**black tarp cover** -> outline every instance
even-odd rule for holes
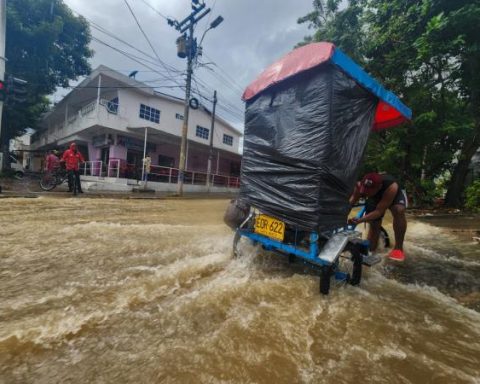
[[[240,198],[263,212],[301,229],[316,231],[330,230],[345,225],[350,208],[348,200],[355,183],[375,113],[378,99],[359,85],[338,68],[329,62],[292,77],[262,92],[246,102],[244,149],[241,173]]]

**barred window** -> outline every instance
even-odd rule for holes
[[[151,107],[143,104],[140,104],[140,108],[139,117],[143,119],[157,123],[159,123],[160,117],[160,110]]]
[[[184,116],[178,113],[175,114],[176,119],[183,120],[184,120]]]
[[[223,143],[230,146],[233,146],[233,136],[228,135],[224,134],[223,137]]]
[[[198,125],[197,124],[196,131],[196,136],[204,139],[208,140],[209,136],[209,129],[202,127]]]

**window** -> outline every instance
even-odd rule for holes
[[[119,100],[118,97],[116,97],[107,102],[106,108],[109,113],[116,114],[118,113]]]
[[[233,146],[233,137],[229,135],[224,134],[223,137],[223,143],[230,146]]]
[[[160,110],[144,105],[145,104],[140,104],[140,110],[139,117],[143,119],[157,123],[159,123],[160,115]]]
[[[175,117],[177,118],[175,119],[184,120],[184,116],[178,113],[176,113]]]
[[[196,136],[204,139],[208,140],[209,136],[209,129],[202,127],[197,125],[196,130]]]
[[[165,167],[169,167],[173,168],[175,165],[175,159],[172,157],[161,155],[159,155],[158,158],[158,165],[161,166]]]

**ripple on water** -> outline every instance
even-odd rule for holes
[[[366,271],[361,287],[335,286],[328,298],[318,295],[318,277],[304,271],[302,267],[288,265],[286,258],[269,255],[247,246],[239,259],[231,259],[232,234],[220,222],[227,201],[174,201],[170,202],[54,199],[46,198],[32,203],[12,201],[5,216],[0,215],[0,233],[8,237],[8,246],[0,244],[3,264],[0,268],[2,303],[7,303],[0,310],[0,376],[7,382],[209,382],[304,383],[399,382],[414,383],[431,381],[465,383],[478,381],[480,361],[480,314],[460,304],[451,294],[450,288],[469,282],[475,287],[477,260],[464,256],[461,249],[457,252],[445,251],[455,240],[426,225],[410,223],[406,246],[408,261],[400,266],[388,262]],[[21,227],[28,230],[29,238],[16,235]],[[448,278],[453,284],[440,284]],[[429,278],[434,272],[440,279]]]

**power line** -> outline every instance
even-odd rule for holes
[[[233,117],[237,120],[243,122],[243,112],[240,112],[224,105],[220,104],[219,105],[217,101],[217,108],[221,109],[224,112]],[[195,80],[196,85],[197,85],[195,94],[202,99],[209,103],[211,103],[214,101],[207,97],[202,94],[198,88],[198,84]]]
[[[141,61],[141,59],[137,59],[135,56],[124,51],[105,42],[97,38],[91,38],[93,39],[99,43],[104,45],[118,52],[132,60],[145,67],[157,73],[162,76],[166,76],[164,74],[147,65],[144,61]],[[170,80],[176,84],[181,87],[182,85],[178,83],[173,79],[168,79]]]
[[[91,26],[95,29],[120,42],[149,58],[153,60],[157,60],[156,58],[139,49],[131,44],[120,38],[115,35],[102,27],[97,25],[93,22],[90,22]],[[155,65],[159,65],[156,62]],[[176,72],[181,72],[177,70],[176,70]]]
[[[152,65],[158,65],[156,62],[150,61],[142,57],[140,57],[124,50],[107,43],[104,41],[93,36],[91,40],[106,46],[130,58],[133,58],[138,60],[142,60],[146,63],[148,63]],[[173,79],[168,77],[162,73],[158,70],[157,69],[157,73],[162,75],[164,79],[173,81]]]
[[[130,53],[124,51],[119,48],[113,46],[97,38],[93,37],[92,36],[92,40],[96,41],[124,55],[134,61],[148,68],[152,71],[164,77],[165,80],[171,81],[180,86],[181,86],[173,77],[169,71],[170,77],[161,72],[150,67],[139,61],[140,60],[146,61],[155,66],[159,66],[157,62],[150,62],[144,58],[136,56]],[[118,36],[79,13],[79,12],[72,9],[75,13],[82,17],[89,23],[91,27],[108,36],[131,48],[145,56],[155,61],[157,60],[156,58],[139,49],[133,45],[118,37]],[[170,67],[170,71],[175,72],[179,75],[183,76],[185,74],[183,72]]]
[[[222,97],[221,99],[223,102],[223,104],[228,105],[230,109],[234,112],[243,116],[243,110],[242,110],[236,106],[224,100],[226,99]],[[201,79],[197,78],[195,78],[195,79],[197,86],[199,85],[209,94],[213,92],[208,85],[205,84]]]
[[[219,69],[220,72],[223,72],[224,76],[228,79],[229,79],[230,83],[232,84],[240,90],[240,91],[242,95],[245,88],[246,87],[244,87],[240,85],[222,68],[211,58],[208,55],[204,54],[204,55],[215,67]]]
[[[168,21],[168,18],[155,8],[149,3],[145,0],[141,0],[141,1],[156,13],[163,18]]]
[[[161,65],[166,69],[170,76],[171,76],[170,70],[168,68],[163,62],[160,58],[158,54],[152,44],[142,27],[137,18],[133,10],[130,6],[127,0],[124,0],[124,1],[133,17],[137,25],[150,46],[152,50],[156,56]]]

